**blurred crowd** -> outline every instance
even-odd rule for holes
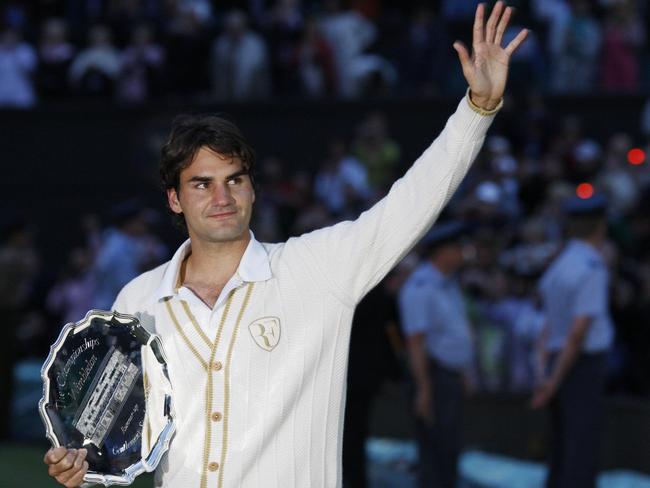
[[[455,39],[467,40],[478,0],[434,0],[427,2],[400,2],[393,0],[249,0],[245,2],[202,0],[7,0],[0,8],[0,107],[30,108],[38,103],[73,99],[117,101],[130,104],[156,100],[204,102],[267,100],[277,97],[294,98],[428,97],[458,95],[466,88],[460,72],[446,68],[456,62],[452,44]],[[525,24],[533,33],[512,61],[511,86],[532,87],[547,93],[637,93],[650,86],[648,29],[650,22],[649,4],[641,0],[511,0],[518,14],[505,36],[506,43]]]

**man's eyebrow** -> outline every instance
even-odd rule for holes
[[[230,180],[236,178],[240,176],[247,175],[249,174],[249,171],[245,169],[242,169],[226,177],[226,180]]]
[[[192,177],[187,181],[192,182],[209,182],[213,180],[213,177],[207,176],[201,176],[197,175]]]

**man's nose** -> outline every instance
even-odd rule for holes
[[[230,189],[228,185],[224,184],[215,185],[212,193],[212,204],[216,206],[226,206],[232,204],[234,200]]]

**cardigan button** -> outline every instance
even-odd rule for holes
[[[213,412],[211,415],[211,420],[215,422],[219,422],[222,418],[222,414],[219,412]]]
[[[212,462],[208,464],[208,469],[213,472],[218,470],[219,466],[220,465],[216,462]]]
[[[215,371],[220,371],[222,368],[222,363],[218,361],[217,361],[212,364],[212,369]]]

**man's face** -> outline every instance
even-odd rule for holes
[[[236,241],[242,239],[247,240],[253,204],[255,197],[251,181],[239,158],[232,158],[221,155],[206,148],[201,148],[190,165],[180,172],[179,190],[171,189],[167,191],[169,205],[174,213],[183,213],[190,237],[195,242],[215,243]]]
[[[443,258],[446,266],[452,273],[457,271],[463,265],[464,261],[463,251],[463,247],[460,242],[455,241],[451,241],[443,245],[439,248],[439,252]]]

